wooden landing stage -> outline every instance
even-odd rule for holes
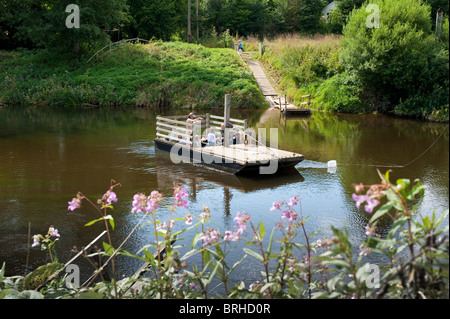
[[[299,116],[310,115],[311,111],[309,107],[311,99],[311,95],[306,95],[302,97],[301,103],[299,107],[287,102],[286,97],[287,96],[281,97],[274,88],[263,69],[258,62],[250,59],[247,61],[248,65],[251,70],[262,93],[271,107],[279,108],[281,112],[284,116]]]
[[[305,96],[302,96],[301,106],[303,107],[298,107],[292,104],[287,102],[286,97],[278,97],[273,99],[273,103],[275,108],[279,108],[281,112],[284,116],[300,116],[311,115],[311,110],[309,107],[310,103],[311,95],[303,95]]]

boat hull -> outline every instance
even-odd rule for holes
[[[163,139],[157,138],[155,142],[156,149],[162,151],[171,153],[171,160],[186,163],[201,164],[209,168],[222,170],[234,174],[260,174],[260,168],[271,166],[267,162],[263,163],[256,161],[230,160],[230,159],[214,153],[205,152],[202,148],[193,148],[188,145],[184,145]],[[301,155],[297,154],[295,156],[284,158],[278,160],[276,172],[284,170],[293,169],[295,165],[301,162],[305,158]]]

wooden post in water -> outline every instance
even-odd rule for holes
[[[230,111],[231,101],[231,97],[229,94],[225,94],[224,111],[224,120],[225,130],[224,143],[225,147],[228,147],[229,145],[229,130],[227,127],[228,124],[230,120]]]
[[[210,115],[208,112],[206,115],[206,129],[208,130],[210,127]]]

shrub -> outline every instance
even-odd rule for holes
[[[413,114],[426,114],[441,108],[442,104],[441,98],[427,98],[435,89],[435,84],[448,86],[448,53],[442,53],[440,43],[434,39],[431,30],[430,7],[419,0],[410,1],[406,0],[391,1],[383,0],[368,1],[362,8],[352,11],[343,33],[340,60],[346,71],[355,75],[368,97],[375,97],[376,104],[385,99],[384,105],[372,105],[372,109],[384,112],[394,111],[395,106],[403,103],[412,97],[412,100],[401,107],[402,113]],[[369,4],[378,6],[380,22],[379,27],[369,28],[366,24],[366,20],[370,18],[365,8]],[[424,102],[429,105],[424,110],[420,105]],[[370,99],[363,103],[371,103]]]
[[[327,111],[347,113],[358,113],[362,111],[362,104],[358,96],[359,87],[355,82],[355,78],[345,72],[336,75],[323,82],[317,89],[315,103],[317,108],[322,109]]]

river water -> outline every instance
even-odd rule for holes
[[[449,136],[447,124],[422,122],[377,115],[352,115],[321,113],[314,112],[310,118],[282,119],[277,110],[232,110],[232,118],[247,119],[251,127],[278,128],[278,148],[303,154],[306,160],[296,166],[296,172],[268,178],[249,178],[230,175],[187,164],[173,165],[167,155],[156,151],[154,147],[156,112],[145,108],[128,109],[57,110],[49,108],[27,107],[2,107],[0,111],[0,264],[6,262],[7,274],[24,274],[28,255],[28,271],[49,260],[48,255],[33,247],[28,254],[28,228],[31,224],[31,234],[46,233],[50,224],[58,229],[61,236],[57,244],[57,254],[62,263],[73,257],[72,246],[83,247],[104,230],[101,222],[89,227],[83,225],[100,216],[84,202],[81,210],[67,211],[68,202],[80,191],[95,202],[108,189],[112,179],[122,184],[115,190],[119,200],[114,206],[115,229],[112,234],[114,245],[120,244],[138,222],[139,217],[130,214],[132,198],[135,193],[142,192],[148,194],[153,190],[159,190],[171,203],[173,183],[181,183],[189,193],[189,211],[196,215],[201,214],[204,204],[210,209],[212,226],[222,231],[235,229],[233,219],[237,212],[247,212],[256,226],[262,220],[268,233],[280,220],[279,212],[269,210],[274,201],[288,200],[297,194],[301,199],[301,211],[305,217],[310,216],[306,224],[308,233],[320,231],[312,240],[330,236],[330,226],[348,229],[352,243],[357,248],[365,236],[365,227],[371,216],[362,209],[358,210],[351,197],[354,183],[374,184],[380,181],[377,171],[392,170],[391,177],[394,182],[398,178],[420,179],[427,188],[417,213],[429,216],[434,209],[439,214],[449,207]],[[144,227],[132,235],[123,248],[135,254],[143,245],[155,243],[151,227]],[[254,266],[256,260],[248,256],[235,273],[235,282],[243,278],[249,281],[260,279],[259,268]],[[140,267],[141,261],[122,257],[116,262],[120,276],[130,275]],[[243,256],[242,250],[236,249],[229,254],[229,266]],[[167,221],[170,210],[164,206],[159,212],[160,221]],[[193,232],[184,235],[186,248],[180,248],[181,254],[189,248]],[[83,275],[90,275],[90,266],[80,258]],[[336,172],[329,172],[326,163],[336,159],[337,167]],[[184,217],[188,209],[180,208],[175,217]],[[209,110],[211,114],[222,115],[223,110]],[[158,114],[172,115],[176,112],[166,111]],[[182,222],[176,222],[177,229],[184,226]],[[195,256],[189,263],[199,262]],[[177,112],[181,115],[190,111],[186,110]]]

